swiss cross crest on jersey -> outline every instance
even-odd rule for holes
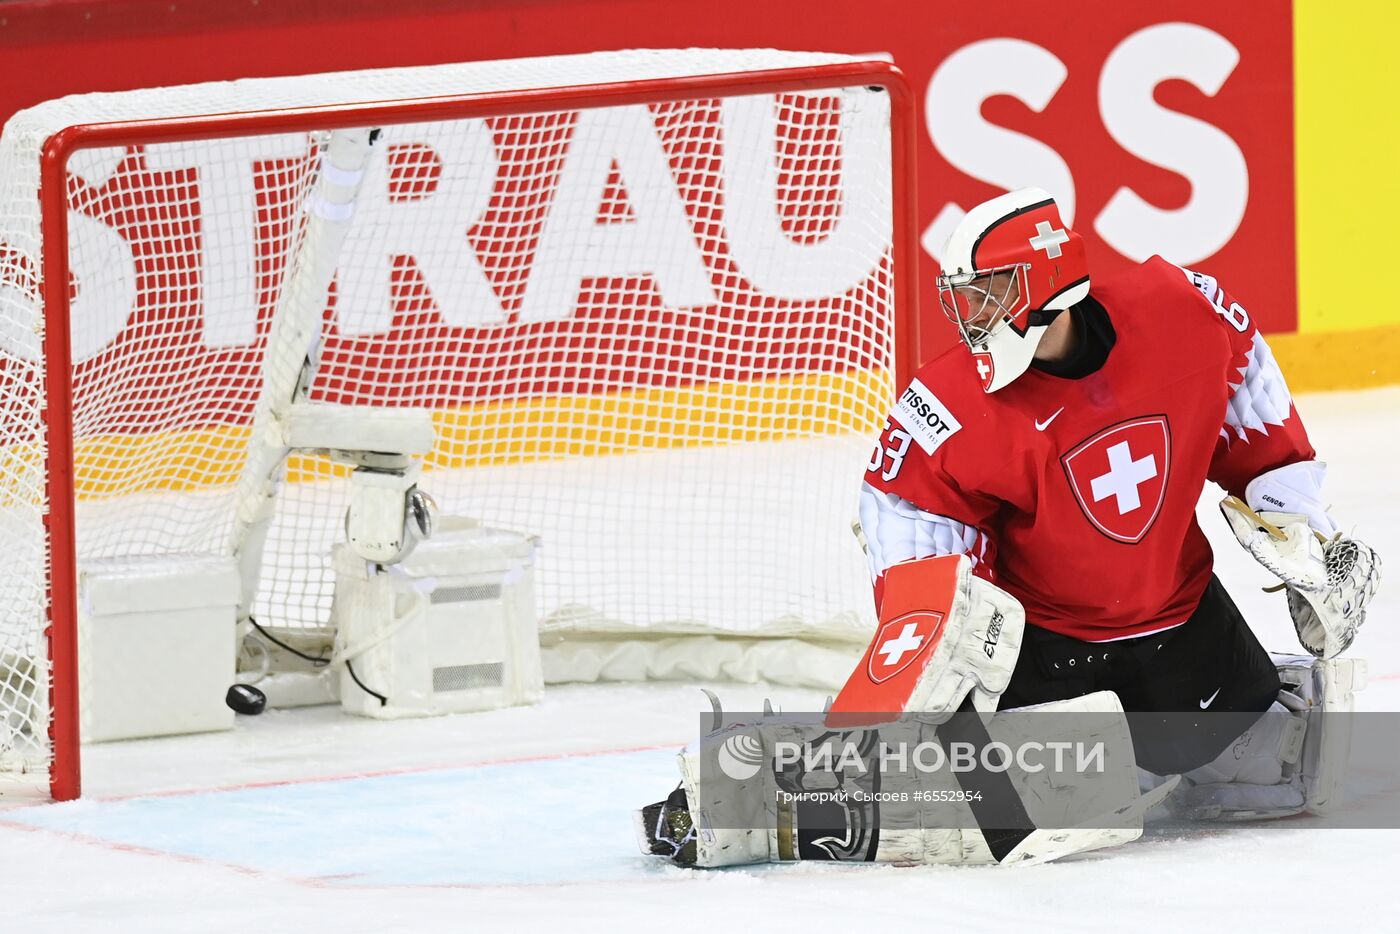
[[[936,611],[919,610],[907,613],[882,624],[873,643],[868,662],[868,674],[873,683],[880,684],[896,676],[908,668],[938,642],[945,620],[944,614]]]
[[[1087,519],[1103,534],[1116,541],[1134,545],[1146,536],[1160,513],[1165,496],[1170,466],[1171,445],[1169,424],[1165,415],[1150,415],[1127,420],[1104,429],[1078,444],[1061,458],[1070,488]]]

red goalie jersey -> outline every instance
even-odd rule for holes
[[[1220,289],[1214,279],[1153,258],[1124,274],[1094,285],[1091,295],[1107,313],[1117,339],[1100,369],[1079,379],[1061,378],[1034,368],[1000,391],[984,394],[972,354],[957,346],[922,367],[901,393],[866,474],[860,514],[876,580],[893,563],[934,554],[967,553],[977,572],[1021,600],[1029,623],[1082,640],[1102,641],[1149,633],[1181,624],[1195,609],[1211,576],[1212,555],[1194,513],[1207,478],[1242,498],[1246,484],[1262,472],[1315,456],[1278,367],[1245,310]]]

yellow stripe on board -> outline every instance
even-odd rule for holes
[[[438,467],[469,467],[574,457],[593,457],[639,451],[776,440],[874,430],[888,409],[893,388],[888,376],[863,370],[837,374],[816,374],[771,381],[714,383],[678,389],[661,389],[599,395],[559,397],[466,407],[435,414],[440,443],[428,463]]]
[[[1388,326],[1361,330],[1302,333],[1283,333],[1267,335],[1267,340],[1292,393],[1370,388],[1400,383],[1400,327]]]
[[[709,383],[669,389],[630,390],[604,394],[550,397],[462,406],[433,413],[439,441],[425,464],[429,469],[462,468],[738,443],[877,431],[891,402],[892,376],[886,371],[851,371],[756,381]],[[238,481],[250,428],[230,426],[178,432],[107,435],[79,440],[76,449],[76,491],[79,499],[101,499],[147,492],[171,492],[227,487]],[[296,455],[289,459],[288,476],[292,482],[345,475],[348,469],[319,457]]]
[[[888,409],[893,388],[887,371],[852,371],[760,381],[714,383],[686,387],[496,402],[445,409],[433,414],[439,442],[427,462],[428,469],[454,469],[726,444],[855,433],[874,434]],[[250,429],[230,426],[178,432],[108,435],[80,440],[76,452],[77,496],[85,501],[137,494],[228,488],[238,481]],[[1355,331],[1273,334],[1267,338],[1293,392],[1362,388],[1400,383],[1400,326]],[[33,445],[0,449],[0,472],[11,477],[40,476],[41,459]],[[319,457],[295,455],[289,459],[288,479],[295,482],[345,475],[349,470]],[[18,498],[37,502],[40,489]]]
[[[140,492],[165,491],[173,492],[231,485],[236,482],[245,460],[249,428],[228,426],[196,430],[142,434],[106,435],[79,440],[75,444],[75,488],[79,499],[100,499]]]

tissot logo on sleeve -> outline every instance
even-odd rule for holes
[[[946,406],[919,379],[914,379],[902,392],[891,414],[927,454],[931,454],[962,427],[960,423]]]

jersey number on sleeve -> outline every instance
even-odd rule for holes
[[[1187,270],[1183,270],[1189,280],[1206,298],[1220,315],[1239,333],[1246,333],[1250,323],[1247,311],[1237,302],[1232,301],[1214,277]],[[1225,302],[1230,302],[1227,308]]]
[[[889,458],[889,466],[881,472],[882,479],[887,482],[894,480],[899,473],[912,441],[912,436],[900,428],[889,428],[884,437],[890,446],[877,445],[867,469],[871,471],[880,470],[884,464],[885,458]]]
[[[1249,317],[1244,308],[1237,302],[1232,302],[1227,309],[1216,303],[1215,310],[1238,332],[1243,333],[1249,328]]]

